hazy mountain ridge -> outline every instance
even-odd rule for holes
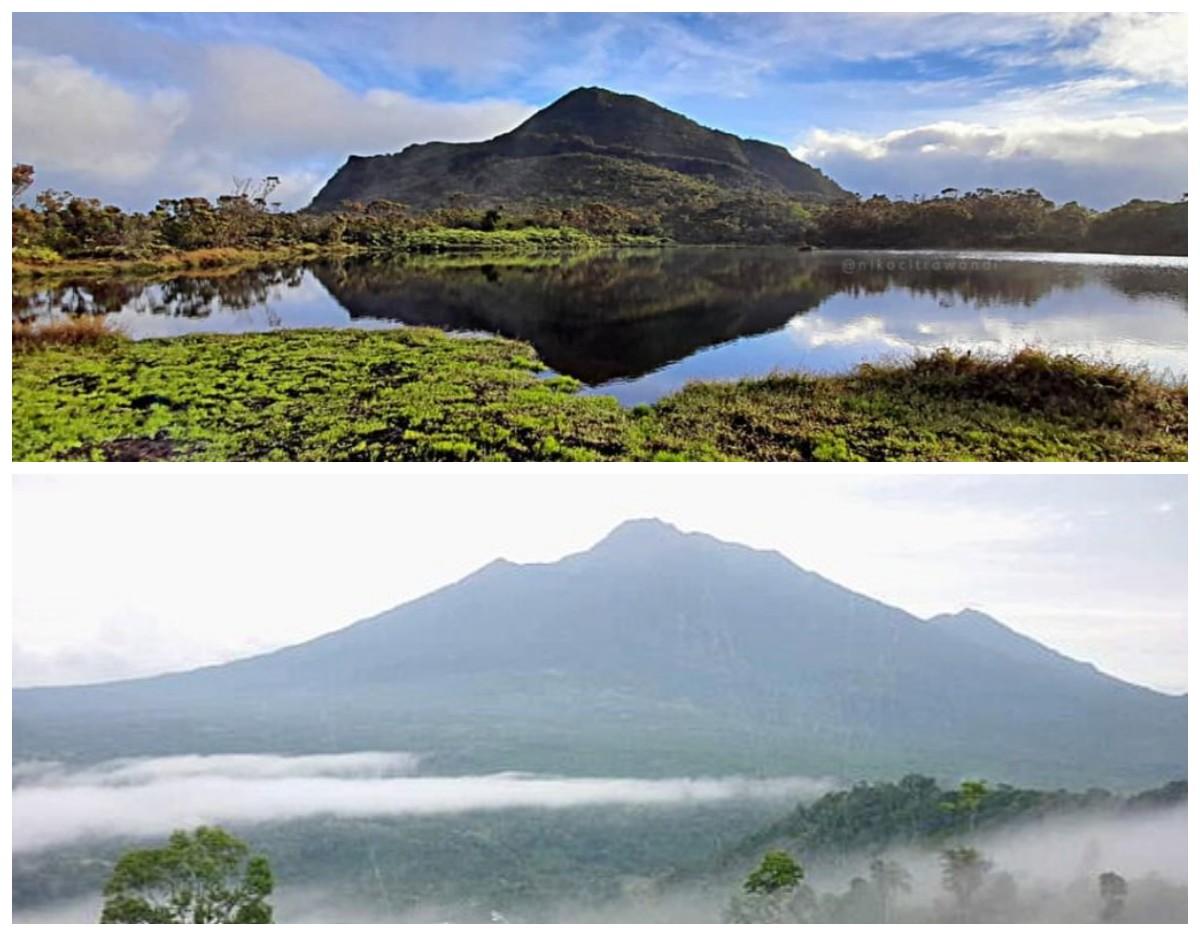
[[[845,194],[841,188],[818,170],[792,157],[783,147],[710,129],[642,98],[595,88],[576,88],[510,131],[483,143],[415,143],[399,153],[369,157],[351,156],[313,199],[312,210],[333,211],[346,201],[391,200],[422,209],[445,205],[456,194],[489,204],[547,199],[596,199],[638,206],[697,180],[731,190],[761,191],[823,201]]]
[[[262,656],[186,673],[92,687],[20,690],[14,694],[14,751],[27,756],[60,756],[79,744],[101,753],[82,726],[107,719],[124,727],[103,738],[103,753],[159,752],[185,748],[200,737],[231,750],[336,750],[369,747],[434,750],[452,766],[567,770],[601,762],[614,748],[649,771],[804,771],[828,775],[878,775],[911,769],[983,772],[1000,779],[1139,785],[1186,775],[1186,701],[1123,682],[1050,650],[977,613],[923,620],[800,569],[783,556],[676,530],[655,520],[624,523],[593,548],[549,564],[494,562],[453,585],[331,634]]]

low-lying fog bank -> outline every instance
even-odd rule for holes
[[[1106,806],[1013,819],[977,831],[971,826],[895,846],[842,851],[798,838],[745,847],[748,837],[767,828],[797,806],[840,787],[834,781],[809,778],[583,778],[510,773],[479,776],[422,776],[419,756],[402,752],[358,752],[333,755],[230,755],[129,759],[83,766],[31,761],[15,766],[13,796],[14,922],[95,922],[110,863],[126,848],[161,842],[172,829],[223,824],[269,858],[277,880],[274,902],[278,922],[719,922],[727,920],[747,874],[768,848],[784,848],[804,866],[804,880],[786,902],[787,919],[811,922],[1187,922],[1187,801],[1130,807],[1118,796]],[[946,859],[948,849],[970,849],[973,856],[956,868]]]
[[[118,760],[78,768],[37,761],[14,766],[13,815],[13,852],[20,855],[92,839],[148,838],[203,824],[242,826],[322,815],[350,817],[424,815],[521,808],[555,809],[597,805],[664,805],[765,798],[783,802],[814,798],[834,788],[829,780],[798,777],[756,779],[741,777],[652,779],[562,777],[512,773],[471,776],[412,776],[420,759],[409,753],[363,752],[351,754],[310,756],[244,755],[193,756]]]

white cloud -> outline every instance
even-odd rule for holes
[[[1062,58],[1070,64],[1095,66],[1122,72],[1147,81],[1172,83],[1187,86],[1187,15],[1180,13],[1136,13],[1132,14],[1108,14],[1099,20],[1093,40],[1083,49],[1062,52]]]
[[[23,784],[70,787],[82,785],[124,786],[139,785],[165,780],[209,776],[218,776],[235,779],[270,779],[293,776],[378,778],[413,774],[420,761],[419,756],[406,752],[365,751],[352,753],[285,756],[253,754],[184,755],[156,758],[131,758],[111,760],[81,768],[45,761],[22,762],[14,767],[14,778]]]
[[[1033,118],[1000,125],[945,121],[873,135],[815,129],[794,152],[797,157],[818,165],[851,190],[892,195],[935,194],[947,187],[1037,188],[1055,201],[1075,200],[1102,209],[1137,197],[1173,199],[1187,189],[1187,122],[1161,123],[1145,117],[1121,117],[1099,119]]]
[[[14,50],[13,69],[13,130],[16,159],[55,171],[69,171],[91,180],[109,180],[121,183],[139,180],[159,169],[174,133],[188,116],[188,96],[179,89],[156,89],[139,93],[125,89],[65,56],[42,56]]]
[[[293,159],[299,155],[394,152],[415,140],[441,139],[451,142],[484,138],[509,129],[533,111],[525,105],[513,102],[482,100],[466,104],[429,103],[398,92],[376,88],[356,95],[307,62],[264,47],[221,46],[208,49],[206,64],[208,79],[201,93],[208,117],[193,128],[194,134],[208,138],[215,133],[225,140],[240,142],[239,152]]]
[[[794,13],[748,20],[739,33],[745,42],[760,50],[776,50],[773,64],[781,66],[780,55],[803,59],[834,58],[850,62],[903,60],[930,54],[949,53],[986,61],[999,70],[1057,62],[1067,67],[1100,69],[1142,81],[1187,85],[1187,16],[1181,13],[1050,13],[1042,14],[912,13],[826,14]]]
[[[1177,15],[1054,14],[1046,17],[937,16],[855,19],[874,42],[863,45],[836,29],[816,43],[830,55],[852,58],[903,58],[941,50],[966,55],[989,66],[980,74],[897,81],[833,81],[822,86],[822,93],[843,103],[836,111],[840,126],[820,116],[804,135],[796,155],[815,163],[852,191],[906,196],[935,193],[946,187],[1036,188],[1058,201],[1076,200],[1101,209],[1138,197],[1173,199],[1187,189],[1187,103],[1175,90],[1164,92],[1162,84],[1186,87],[1186,22]],[[1052,82],[1025,80],[1020,69],[1049,66],[1059,65],[1063,76]]]
[[[411,143],[436,139],[452,141],[488,138],[513,127],[533,111],[529,106],[511,101],[483,99],[467,103],[438,103],[378,87],[354,93],[309,63],[266,47],[208,46],[196,64],[197,76],[188,89],[128,87],[68,57],[17,50],[14,60],[14,158],[36,165],[40,187],[71,187],[131,207],[147,208],[159,197],[203,194],[212,197],[230,191],[233,177],[280,175],[284,182],[275,195],[289,207],[302,207],[348,155],[399,151]]]
[[[178,757],[110,762],[75,770],[57,765],[16,766],[12,805],[14,854],[31,853],[86,840],[118,836],[148,837],[205,824],[247,824],[298,819],[316,815],[355,817],[447,814],[497,809],[561,809],[594,805],[634,805],[665,806],[745,798],[812,799],[835,788],[830,781],[798,777],[750,779],[740,777],[659,779],[569,778],[507,773],[479,776],[395,776],[392,766],[407,774],[412,766],[410,754],[363,753],[290,757],[267,755]]]

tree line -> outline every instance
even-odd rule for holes
[[[1074,202],[1058,205],[1033,189],[1000,191],[984,188],[964,193],[945,188],[937,197],[893,200],[881,195],[845,198],[823,209],[814,221],[813,244],[832,247],[894,249],[933,248],[984,248],[1187,255],[1187,212],[1186,195],[1176,202],[1134,200],[1105,212],[1094,211]]]
[[[913,875],[903,863],[880,851],[869,862],[867,877],[854,876],[845,891],[818,891],[806,883],[806,870],[788,850],[776,848],[767,851],[730,900],[723,919],[728,923],[895,923],[897,898],[914,890]],[[1001,868],[972,841],[981,808],[995,792],[982,780],[964,780],[958,790],[939,802],[940,809],[959,820],[955,825],[960,834],[937,851],[941,885],[949,901],[940,906],[905,907],[906,921],[972,923],[1020,920],[1021,898],[1015,876]],[[1098,923],[1124,922],[1125,907],[1131,891],[1130,882],[1116,870],[1106,870],[1091,876],[1093,912]],[[1179,786],[1154,801],[1161,804],[1180,792]],[[1161,881],[1147,880],[1146,887],[1161,887]]]
[[[1099,790],[1077,793],[1023,790],[971,778],[946,791],[925,777],[912,776],[896,783],[865,784],[826,796],[768,830],[769,847],[753,838],[746,847],[761,856],[728,902],[722,919],[729,923],[926,922],[988,922],[1036,918],[1038,902],[1046,899],[985,851],[978,835],[994,827],[1083,811],[1092,816],[1105,811],[1128,816],[1187,802],[1186,780],[1127,798]],[[116,861],[104,888],[103,923],[271,923],[274,917],[270,899],[275,881],[267,859],[221,828],[202,827],[191,832],[175,831],[163,846],[129,850]],[[1165,882],[1152,876],[1134,879],[1103,863],[1094,842],[1078,878],[1065,889],[1074,914],[1089,914],[1099,922],[1121,922],[1180,896]],[[848,866],[860,870],[842,890],[811,885],[806,864],[815,865],[829,881],[829,870]],[[936,861],[941,896],[919,888],[912,864],[924,853]],[[462,888],[475,877],[466,874],[454,887]]]
[[[32,262],[71,258],[139,259],[165,252],[232,248],[258,250],[307,244],[384,251],[439,251],[480,243],[524,245],[532,249],[600,242],[622,243],[775,244],[842,249],[994,248],[1187,255],[1186,195],[1178,203],[1136,200],[1102,213],[1072,202],[1058,206],[1035,190],[945,190],[933,198],[897,199],[851,196],[823,205],[807,204],[785,195],[763,191],[726,189],[698,183],[644,197],[555,199],[508,205],[481,204],[465,195],[452,195],[444,206],[424,212],[394,201],[345,202],[334,212],[284,211],[270,198],[280,180],[273,176],[257,181],[238,179],[227,196],[162,199],[149,212],[128,212],[95,199],[48,189],[37,194],[32,205],[14,205],[12,220],[14,258]],[[32,165],[13,166],[13,202],[33,187],[35,175]]]

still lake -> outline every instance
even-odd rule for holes
[[[549,367],[628,404],[654,401],[692,380],[757,376],[780,370],[841,372],[865,360],[896,359],[942,347],[1004,353],[1027,345],[1149,367],[1160,374],[1187,375],[1187,258],[1034,253],[839,251],[804,253],[789,248],[671,248],[528,257],[376,258],[252,270],[216,277],[188,277],[152,284],[109,281],[13,296],[15,316],[105,313],[134,339],[198,332],[260,331],[281,328],[434,326],[453,332],[498,334],[529,341]]]

